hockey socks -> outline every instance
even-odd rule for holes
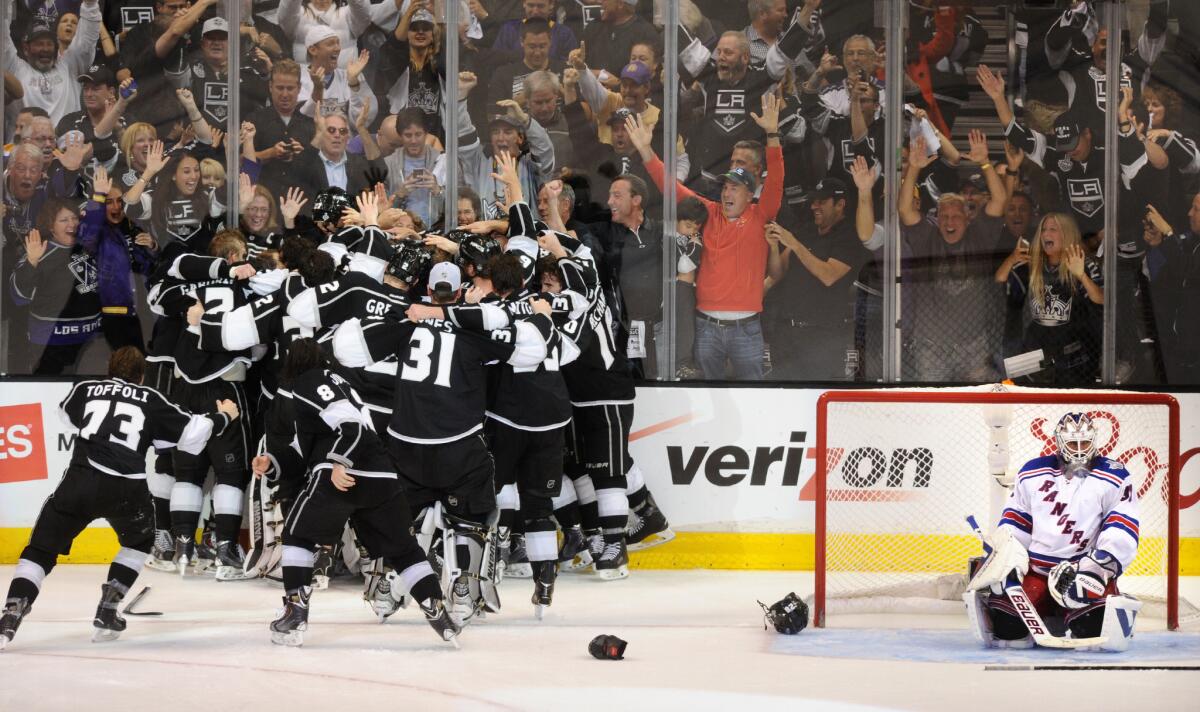
[[[14,577],[11,582],[6,600],[19,599],[24,599],[30,607],[39,594],[41,585],[49,571],[39,564],[24,557],[25,551],[22,558],[18,562],[14,571]]]
[[[124,588],[126,592],[131,588],[136,581],[146,560],[147,552],[128,548],[120,548],[110,565],[107,578],[110,584],[115,582]]]
[[[185,538],[189,540],[194,540],[196,530],[198,526],[203,502],[203,490],[199,485],[176,481],[171,490],[170,507],[171,531],[176,538]]]
[[[147,485],[152,497],[156,530],[172,530],[170,501],[175,479],[172,475],[155,472],[149,472],[147,476]]]
[[[312,583],[315,554],[311,548],[284,543],[281,562],[283,580],[285,588],[289,593],[308,586]]]
[[[225,484],[217,484],[213,490],[213,508],[216,539],[218,542],[237,541],[241,526],[243,503],[245,496],[244,489]]]

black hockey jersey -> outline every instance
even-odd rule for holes
[[[75,439],[70,467],[92,469],[106,474],[133,479],[146,479],[146,454],[150,447],[163,448],[174,447],[192,454],[201,453],[210,436],[220,434],[231,421],[227,415],[220,413],[193,415],[174,405],[154,389],[115,378],[88,381],[77,383],[60,405],[60,417],[67,424],[80,430]]]
[[[408,295],[399,289],[386,285],[362,272],[350,271],[334,280],[305,290],[290,301],[287,307],[287,314],[303,327],[315,330],[332,328],[349,319],[383,315],[393,310],[403,312],[410,304]]]
[[[396,355],[398,365],[393,413],[388,430],[392,437],[417,444],[436,444],[456,441],[482,429],[487,403],[485,364],[501,360],[517,367],[535,367],[558,345],[558,333],[550,318],[539,315],[508,328],[492,331],[484,335],[461,329],[449,322],[438,320],[413,323],[394,312],[386,316],[345,322],[334,332],[333,343],[335,358],[346,367],[360,368]]]
[[[334,463],[344,465],[348,474],[357,476],[396,479],[395,471],[386,449],[376,433],[362,400],[346,380],[330,368],[314,368],[302,374],[287,388],[278,390],[277,405],[293,416],[294,430],[290,439],[285,429],[267,430],[266,451],[272,461],[272,470],[267,474],[274,479],[280,476],[290,481],[311,471],[330,469]]]

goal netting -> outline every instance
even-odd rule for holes
[[[1122,591],[1136,595],[1147,603],[1143,615],[1165,618],[1172,629],[1178,623],[1178,404],[1169,395],[1098,391],[1056,391],[993,387],[972,390],[892,390],[828,392],[819,400],[817,426],[815,625],[824,625],[826,612],[961,612],[969,558],[982,555],[982,547],[963,519],[972,513],[987,534],[994,528],[1008,492],[992,473],[1005,473],[1010,479],[1027,460],[1054,452],[1053,429],[1064,413],[1078,411],[1089,413],[1098,430],[1098,453],[1122,461],[1133,476],[1140,502],[1140,539],[1138,557],[1118,581]],[[1185,603],[1184,615],[1198,612]]]

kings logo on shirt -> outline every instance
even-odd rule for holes
[[[41,403],[0,406],[0,484],[48,479]]]
[[[723,130],[727,132],[733,132],[746,122],[746,93],[742,90],[718,90],[716,98],[715,115],[717,116],[716,123]]]
[[[1071,179],[1067,180],[1068,195],[1073,209],[1080,214],[1090,218],[1094,216],[1103,209],[1104,203],[1103,188],[1098,178],[1090,178],[1086,179]]]
[[[77,282],[75,289],[80,294],[88,294],[97,290],[97,272],[96,265],[87,254],[81,253],[72,256],[68,267]]]

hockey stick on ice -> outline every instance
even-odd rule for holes
[[[127,603],[122,612],[127,615],[140,616],[160,616],[164,613],[160,611],[137,611],[133,610],[137,604],[141,602],[151,590],[151,586],[146,586]]]
[[[1028,630],[1037,646],[1061,649],[1070,649],[1097,646],[1107,642],[1107,637],[1102,636],[1090,638],[1066,638],[1053,635],[1028,597],[1019,579],[1014,572],[1010,572],[1004,586],[1004,592]],[[985,553],[990,554],[992,549],[972,515],[967,515],[966,520],[983,544]]]

